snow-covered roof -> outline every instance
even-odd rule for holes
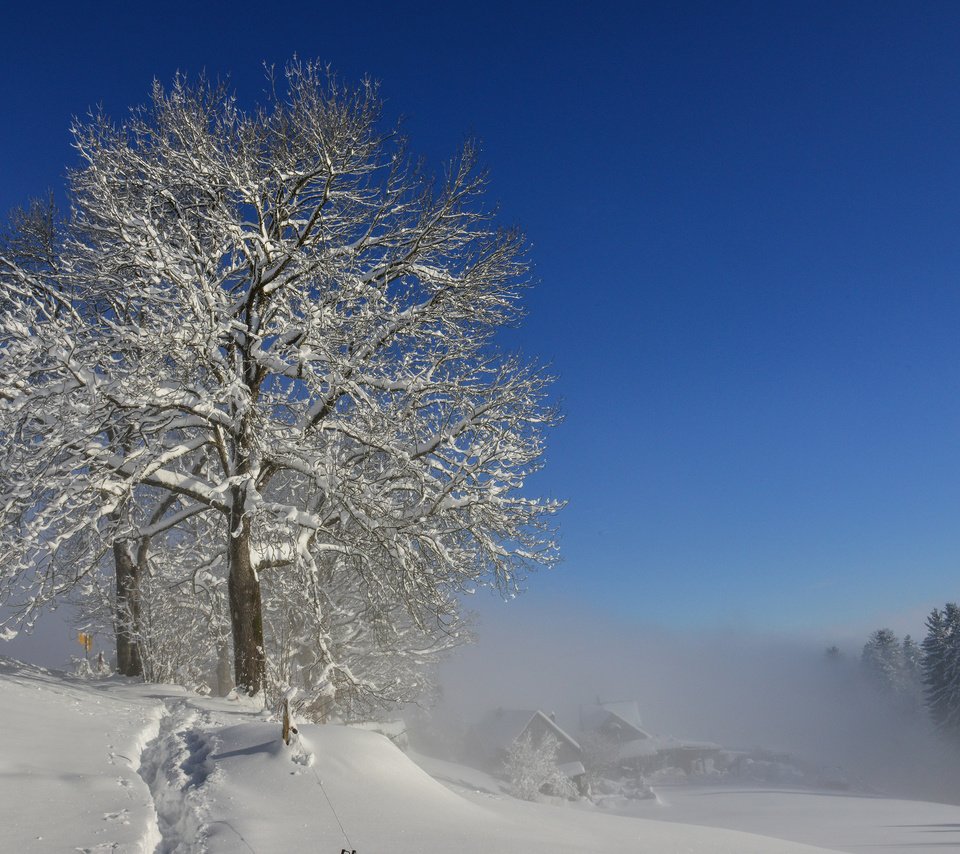
[[[575,750],[580,751],[580,744],[553,721],[550,716],[539,710],[514,710],[501,708],[489,712],[480,722],[474,730],[473,737],[484,744],[488,750],[493,749],[508,750],[514,742],[527,728],[534,719],[539,717],[545,724],[560,740],[569,743]]]
[[[657,743],[658,739],[651,738],[647,739],[638,739],[630,741],[620,745],[617,756],[621,760],[625,760],[643,757],[654,756],[658,751]]]
[[[721,751],[721,746],[713,743],[678,739],[670,736],[652,736],[647,738],[632,740],[621,745],[618,754],[620,760],[654,756],[658,753],[670,750],[710,751]]]
[[[640,739],[652,736],[641,727],[639,710],[637,701],[619,701],[621,702],[602,703],[581,707],[581,728],[587,731],[594,730],[612,724],[624,734],[625,738],[635,737]]]
[[[635,700],[627,701],[605,702],[598,705],[607,711],[612,713],[631,726],[640,730],[642,725],[638,702]]]

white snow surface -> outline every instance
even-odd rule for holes
[[[300,744],[283,745],[278,724],[244,703],[189,696],[180,688],[140,684],[121,679],[82,680],[0,658],[0,852],[255,852],[259,854],[298,852],[377,854],[502,854],[581,854],[588,851],[711,854],[792,854],[828,850],[795,842],[802,827],[818,820],[810,794],[774,793],[757,816],[749,815],[753,796],[740,792],[741,801],[680,795],[697,808],[645,805],[643,818],[616,815],[582,804],[530,804],[505,796],[493,779],[449,763],[421,760],[431,775],[380,734],[337,726],[302,725]],[[953,841],[960,824],[960,807],[869,799],[836,799],[820,844],[841,839],[840,851],[880,844],[885,851],[922,851],[909,843]],[[918,825],[883,836],[881,826]],[[842,806],[877,803],[872,813]],[[755,834],[732,829],[751,824]],[[727,824],[724,829],[699,824]]]
[[[787,838],[848,852],[881,851],[899,854],[924,854],[932,849],[960,851],[960,806],[898,799],[847,792],[830,791],[792,790],[754,786],[679,786],[654,786],[658,800],[635,801],[615,812],[669,821],[724,827]]]

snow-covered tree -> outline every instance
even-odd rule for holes
[[[864,646],[861,657],[861,663],[868,676],[879,689],[891,694],[898,694],[902,675],[902,654],[900,642],[892,630],[884,628],[873,632]]]
[[[226,599],[225,548],[223,528],[215,514],[199,514],[179,519],[178,525],[154,534],[149,522],[161,516],[161,508],[140,489],[137,495],[151,512],[147,518],[133,516],[131,528],[133,535],[122,542],[132,555],[136,575],[125,598],[121,600],[118,577],[116,600],[131,610],[125,624],[121,622],[131,654],[135,654],[145,680],[182,684],[192,687],[215,684],[217,693],[224,694],[232,685],[229,675],[225,678],[220,665],[229,644],[229,620]],[[101,596],[100,608],[109,608],[108,596]],[[89,597],[81,608],[97,607]],[[166,519],[172,514],[169,507],[162,515]],[[118,630],[118,652],[123,649]],[[122,565],[117,559],[116,569],[118,576]]]
[[[536,741],[528,731],[521,735],[511,746],[504,761],[504,771],[510,783],[511,794],[515,797],[526,800],[535,801],[543,794],[572,798],[578,796],[574,782],[559,769],[557,762],[559,742],[551,733],[545,732]]]
[[[118,670],[125,675],[142,676],[139,612],[140,577],[152,536],[166,528],[165,514],[178,500],[174,494],[151,495],[147,511],[140,500],[116,503],[84,466],[76,470],[74,422],[68,416],[73,405],[83,409],[89,405],[91,377],[73,355],[80,339],[95,334],[111,304],[109,286],[68,270],[70,228],[63,223],[51,199],[14,211],[0,245],[0,366],[8,384],[0,392],[0,425],[6,425],[0,447],[0,493],[7,498],[0,538],[3,569],[0,598],[19,622],[28,626],[47,605],[73,590],[88,591],[97,585],[96,573],[105,564],[111,564],[111,626],[116,636]],[[102,432],[116,447],[128,449],[136,442],[135,429],[117,419],[101,425]],[[103,625],[102,602],[94,604],[95,620]],[[138,514],[147,531],[135,530],[130,523]],[[138,500],[148,492],[140,489]]]
[[[919,686],[922,679],[922,669],[921,665],[922,653],[920,646],[915,642],[911,636],[908,634],[904,636],[901,646],[901,660],[905,678],[908,684],[912,686]]]
[[[581,754],[587,781],[592,785],[603,779],[617,775],[620,752],[620,746],[614,737],[601,730],[594,730],[581,736],[579,740],[581,747]]]
[[[168,91],[155,84],[152,102],[118,126],[99,115],[73,129],[82,165],[70,175],[74,220],[56,262],[62,277],[96,290],[107,303],[95,325],[68,318],[53,336],[66,342],[28,355],[41,367],[9,396],[10,430],[36,425],[26,444],[39,467],[18,482],[49,485],[26,514],[9,494],[3,528],[18,511],[29,548],[49,554],[53,544],[94,530],[100,549],[170,530],[194,515],[211,514],[221,520],[236,680],[244,690],[257,694],[266,682],[264,586],[284,603],[309,603],[300,619],[323,678],[369,695],[382,689],[337,659],[352,631],[401,648],[412,631],[425,650],[446,638],[458,595],[485,583],[512,592],[527,570],[557,559],[550,521],[560,504],[524,497],[525,479],[541,465],[544,429],[557,417],[544,400],[549,379],[540,368],[492,346],[497,329],[519,318],[519,298],[527,282],[524,240],[517,231],[497,229],[482,201],[485,182],[469,144],[436,184],[408,157],[397,133],[382,130],[375,86],[342,87],[313,65],[293,62],[266,107],[245,113],[225,90],[177,79]],[[145,489],[168,494],[160,519],[138,503]],[[74,529],[49,533],[76,500],[84,502]],[[339,610],[332,590],[345,573],[353,604]]]
[[[265,632],[270,661],[268,677],[276,686],[295,685],[299,688],[298,709],[301,716],[322,721],[332,715],[348,720],[367,717],[376,711],[406,703],[428,701],[434,686],[434,670],[444,653],[471,637],[453,596],[440,608],[431,603],[430,613],[410,614],[411,603],[400,602],[389,590],[367,584],[361,574],[342,565],[342,557],[336,555],[320,565],[320,584],[313,585],[312,579],[299,577],[302,567],[292,567],[288,573],[270,575],[264,583]]]
[[[933,609],[926,622],[927,634],[921,646],[922,650],[921,666],[925,700],[932,719],[940,731],[954,738],[960,736],[960,608],[954,603],[947,603],[943,610]]]
[[[87,325],[92,298],[57,266],[64,247],[53,211],[36,202],[11,216],[12,225],[0,241],[0,372],[5,380],[0,386],[0,599],[10,618],[29,628],[43,608],[72,591],[94,572],[111,545],[96,522],[106,497],[93,479],[64,476],[63,467],[71,457],[74,423],[67,413],[87,405],[90,395],[86,385],[61,370],[76,342],[76,332]]]
[[[918,648],[908,634],[901,642],[892,630],[884,628],[873,632],[864,646],[861,657],[861,665],[867,677],[876,689],[886,696],[904,713],[916,713],[920,707],[921,690]]]

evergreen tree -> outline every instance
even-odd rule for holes
[[[868,677],[881,692],[897,696],[902,692],[903,672],[903,654],[899,640],[893,631],[887,628],[882,628],[872,633],[862,651],[861,662]]]
[[[943,611],[934,608],[926,622],[928,633],[922,644],[921,666],[925,700],[932,719],[942,732],[955,737],[960,736],[960,607],[954,603],[947,603]]]
[[[911,677],[919,677],[921,660],[921,651],[918,645],[909,634],[904,637],[901,647],[902,658],[904,670],[907,675]]]
[[[905,714],[916,714],[921,707],[920,649],[908,634],[901,642],[892,630],[884,628],[872,633],[864,647],[861,658],[861,664],[868,679],[878,691],[888,699],[895,708]]]
[[[908,633],[903,639],[901,646],[902,685],[902,694],[904,702],[912,712],[917,712],[921,709],[923,693],[921,658],[921,649]]]
[[[921,645],[922,653],[921,663],[926,704],[931,717],[937,726],[942,726],[946,717],[945,694],[944,687],[947,669],[946,665],[948,640],[948,627],[945,613],[935,608],[926,620],[927,634]]]

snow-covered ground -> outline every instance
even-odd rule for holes
[[[303,726],[301,746],[288,748],[279,741],[279,726],[256,711],[235,702],[189,697],[177,687],[141,685],[119,679],[85,681],[0,659],[0,851],[19,852],[295,852],[378,854],[455,854],[626,852],[717,854],[792,854],[820,850],[791,840],[807,840],[853,852],[878,844],[886,851],[920,851],[920,842],[956,841],[960,808],[916,803],[778,793],[672,789],[664,792],[665,805],[646,804],[643,817],[626,817],[572,804],[529,804],[506,797],[492,779],[453,764],[421,759],[426,771],[378,734],[335,726]],[[819,836],[809,825],[824,824]]]
[[[924,854],[933,848],[960,851],[960,806],[836,792],[766,788],[757,786],[735,787],[657,786],[657,800],[635,802],[618,813],[675,822],[721,827],[780,837],[847,852],[875,850],[900,854]]]

